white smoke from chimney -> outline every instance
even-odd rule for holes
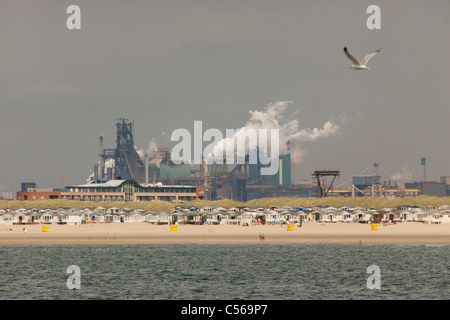
[[[108,167],[109,168],[113,168],[115,163],[114,159],[110,158],[105,160],[104,175],[106,177]],[[85,180],[88,182],[94,179],[95,176],[93,172],[92,174],[88,175],[90,176]],[[99,160],[98,163],[99,164],[100,164]]]
[[[142,161],[145,161],[145,155],[147,154],[149,158],[153,158],[155,156],[156,152],[158,149],[158,147],[154,139],[152,138],[148,145],[146,150],[145,151],[142,149],[138,149],[135,145],[135,149]]]
[[[406,165],[402,167],[400,171],[395,172],[390,178],[391,180],[396,181],[402,181],[411,182],[413,179],[413,175],[408,169]]]
[[[303,143],[315,141],[319,139],[338,134],[341,126],[328,120],[321,128],[312,128],[300,129],[300,125],[298,119],[292,119],[283,123],[287,107],[293,103],[290,101],[277,101],[266,106],[266,108],[262,111],[257,110],[249,111],[250,117],[245,126],[236,131],[233,138],[225,138],[217,143],[212,153],[217,157],[221,150],[227,150],[226,146],[231,143],[236,139],[238,135],[245,135],[246,130],[251,129],[257,130],[260,129],[279,129],[279,151],[280,155],[290,152],[292,156],[292,162],[297,164],[301,163],[304,157],[308,153]],[[246,146],[247,153],[256,152],[256,150],[248,150],[248,146]],[[290,142],[290,150],[288,150],[288,142]],[[222,143],[223,147],[219,148]]]

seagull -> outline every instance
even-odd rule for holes
[[[347,49],[347,47],[345,47],[344,50],[345,53],[350,60],[354,63],[350,68],[350,69],[361,70],[369,70],[370,68],[366,66],[367,62],[381,50],[381,49],[367,55],[360,61],[358,59],[351,55]]]

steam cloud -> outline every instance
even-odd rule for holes
[[[292,163],[300,164],[307,153],[304,143],[315,141],[319,139],[338,134],[341,126],[330,121],[325,122],[322,128],[312,128],[300,129],[300,125],[298,119],[293,119],[283,123],[284,117],[288,106],[293,103],[290,101],[278,101],[271,103],[262,111],[255,110],[249,111],[250,117],[245,126],[235,131],[233,138],[225,138],[217,143],[213,149],[212,154],[215,156],[223,150],[227,150],[227,145],[231,143],[240,135],[245,135],[245,132],[250,129],[256,130],[261,129],[279,129],[279,154],[286,154],[288,151],[288,141],[290,144],[290,152],[292,156]],[[249,150],[247,145],[246,153],[256,152],[256,150]]]
[[[395,172],[390,178],[391,180],[398,181],[412,181],[413,179],[413,175],[407,168],[407,166],[403,166],[400,171]]]
[[[145,154],[146,154],[151,158],[155,156],[156,152],[158,149],[158,147],[154,139],[152,138],[148,145],[147,149],[145,151],[142,149],[138,149],[135,145],[135,149],[143,162],[145,159]]]

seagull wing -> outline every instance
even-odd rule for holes
[[[345,46],[344,51],[347,56],[355,65],[359,65],[360,63],[357,58],[356,58],[348,52],[347,47],[346,48]]]
[[[380,52],[381,49],[378,50],[372,53],[365,56],[364,57],[361,62],[362,65],[366,65],[369,60],[379,52]]]

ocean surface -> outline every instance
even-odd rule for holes
[[[41,246],[0,246],[0,299],[63,300],[71,299],[80,300],[94,299],[147,300],[228,300],[232,299],[247,300],[270,300],[331,299],[335,300],[368,299],[372,300],[413,299],[450,299],[450,264],[449,260],[450,246],[410,245],[308,245],[282,244],[244,245],[129,245]],[[79,273],[67,272],[68,266],[78,266]],[[68,289],[77,283],[72,280],[79,275],[79,289]],[[371,270],[369,266],[378,266],[379,274]],[[379,289],[373,287],[378,282]]]

